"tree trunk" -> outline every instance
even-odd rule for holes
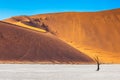
[[[97,70],[95,71],[99,71],[100,69],[100,62],[98,56],[97,56],[94,58],[97,65]]]
[[[97,70],[95,71],[99,71],[100,69],[100,63],[98,61],[97,66]]]

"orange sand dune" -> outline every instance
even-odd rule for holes
[[[57,13],[53,14],[43,14],[31,16],[23,16],[13,17],[9,19],[4,20],[4,21],[12,23],[21,22],[29,26],[33,26],[47,31],[50,32],[55,35],[59,38],[72,46],[77,49],[85,53],[89,56],[93,58],[98,55],[102,63],[120,63],[120,9],[116,9],[114,10],[105,11],[97,12],[80,12],[82,13],[76,12]],[[40,26],[43,25],[44,23],[44,26]]]
[[[11,24],[3,22],[0,22],[0,62],[11,62],[9,61],[18,62],[33,62],[50,63],[89,63],[93,62],[93,60],[87,56],[75,49],[70,46],[49,33],[45,33],[39,32],[29,29],[24,28],[20,26],[18,26]]]

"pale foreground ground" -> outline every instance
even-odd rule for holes
[[[52,65],[46,64],[48,65],[32,64],[0,64],[0,80],[120,80],[120,65],[101,65],[101,70],[97,72],[98,71],[94,71],[96,70],[96,65]]]

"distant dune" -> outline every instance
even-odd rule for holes
[[[29,16],[18,16],[14,17],[4,20],[5,21],[14,24],[21,23],[30,26],[45,30],[47,32],[49,32],[57,37],[62,40],[69,44],[80,51],[84,52],[87,55],[94,59],[95,56],[98,56],[101,62],[104,63],[120,63],[120,9],[116,9],[114,10],[105,11],[97,12],[70,12],[60,13],[48,14],[44,14]]]
[[[18,26],[11,24],[3,22],[0,22],[0,62],[3,63],[3,62],[5,63],[14,62],[12,63],[17,62],[24,63],[28,62],[49,63],[89,63],[93,62],[93,60],[79,51],[73,48],[50,33],[47,32],[45,33],[33,30],[26,28],[24,28],[20,26]]]

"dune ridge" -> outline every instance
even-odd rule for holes
[[[0,63],[34,63],[92,63],[93,61],[92,59],[85,55],[81,52],[75,49],[61,40],[60,40],[56,37],[47,31],[46,33],[40,32],[26,28],[22,27],[12,24],[0,21]]]
[[[113,10],[104,11],[96,12],[69,12],[61,13],[45,14],[41,14],[30,16],[28,16],[29,18],[28,22],[32,22],[32,26],[35,27],[42,29],[40,25],[41,25],[41,22],[48,26],[46,31],[51,33],[72,46],[82,52],[94,59],[95,56],[98,56],[100,59],[102,63],[120,63],[120,36],[120,9],[115,9]],[[9,22],[16,23],[13,18],[10,18],[3,21]],[[19,21],[25,22],[24,21],[23,17],[22,19],[20,18],[23,16],[18,16],[20,17],[16,17],[16,18],[20,19],[22,20]],[[30,26],[30,24],[28,24],[26,25]]]

